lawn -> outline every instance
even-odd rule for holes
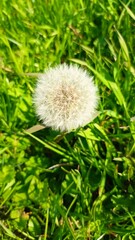
[[[0,239],[5,240],[35,240],[135,240],[135,235],[135,12],[135,0],[128,0],[49,0],[0,0],[0,7]],[[84,126],[64,134],[48,127],[38,130],[28,131],[31,127],[42,124],[36,115],[33,103],[33,95],[37,80],[39,74],[44,72],[48,67],[53,67],[63,63],[74,64],[89,72],[98,88],[99,100],[97,116],[91,122]]]

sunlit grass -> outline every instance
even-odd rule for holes
[[[0,165],[0,238],[5,240],[10,239],[41,239],[64,240],[68,239],[119,240],[133,240],[135,236],[135,195],[134,191],[135,181],[135,103],[135,59],[134,54],[135,44],[134,13],[135,5],[134,0],[128,1],[109,0],[93,1],[64,1],[59,0],[53,1],[30,0],[8,1],[2,0],[0,4],[0,94],[0,152],[1,156]],[[64,62],[68,64],[75,63],[89,71],[98,87],[100,98],[97,117],[85,127],[67,134],[61,134],[48,128],[36,132],[26,131],[40,122],[36,118],[32,102],[32,97],[36,81],[37,73],[41,73],[49,66],[53,66]]]

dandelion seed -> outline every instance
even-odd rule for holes
[[[38,114],[40,120],[42,120],[43,124],[56,130],[64,131],[68,131],[68,132],[81,126],[83,126],[90,122],[94,118],[98,101],[97,88],[93,82],[93,78],[89,76],[87,72],[81,68],[75,65],[71,65],[61,64],[54,68],[51,68],[45,72],[42,76],[40,76],[37,82],[37,85],[35,89],[34,98],[34,102],[36,110],[37,116]]]

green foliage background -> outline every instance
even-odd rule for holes
[[[43,0],[10,0],[0,0],[0,7],[0,144],[0,238],[4,240],[11,239],[26,239],[81,240],[85,239],[96,240],[104,239],[109,240],[131,240],[135,239],[135,123],[134,119],[135,113],[135,11],[135,1],[105,0]],[[100,98],[98,118],[83,128],[61,136],[56,132],[46,128],[41,131],[28,135],[25,130],[38,123],[32,104],[32,98],[37,74],[44,71],[48,67],[64,62],[69,63],[76,63],[89,71],[94,77],[94,81],[98,85]]]

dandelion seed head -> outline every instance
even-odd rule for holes
[[[81,126],[83,126],[90,122],[93,118],[95,114],[98,101],[97,88],[93,82],[93,78],[89,76],[87,72],[81,68],[75,65],[71,65],[61,64],[54,68],[49,69],[38,79],[37,84],[35,91],[33,100],[35,105],[36,112],[40,119],[46,126],[51,127],[56,130],[64,131],[68,131],[68,132]]]

